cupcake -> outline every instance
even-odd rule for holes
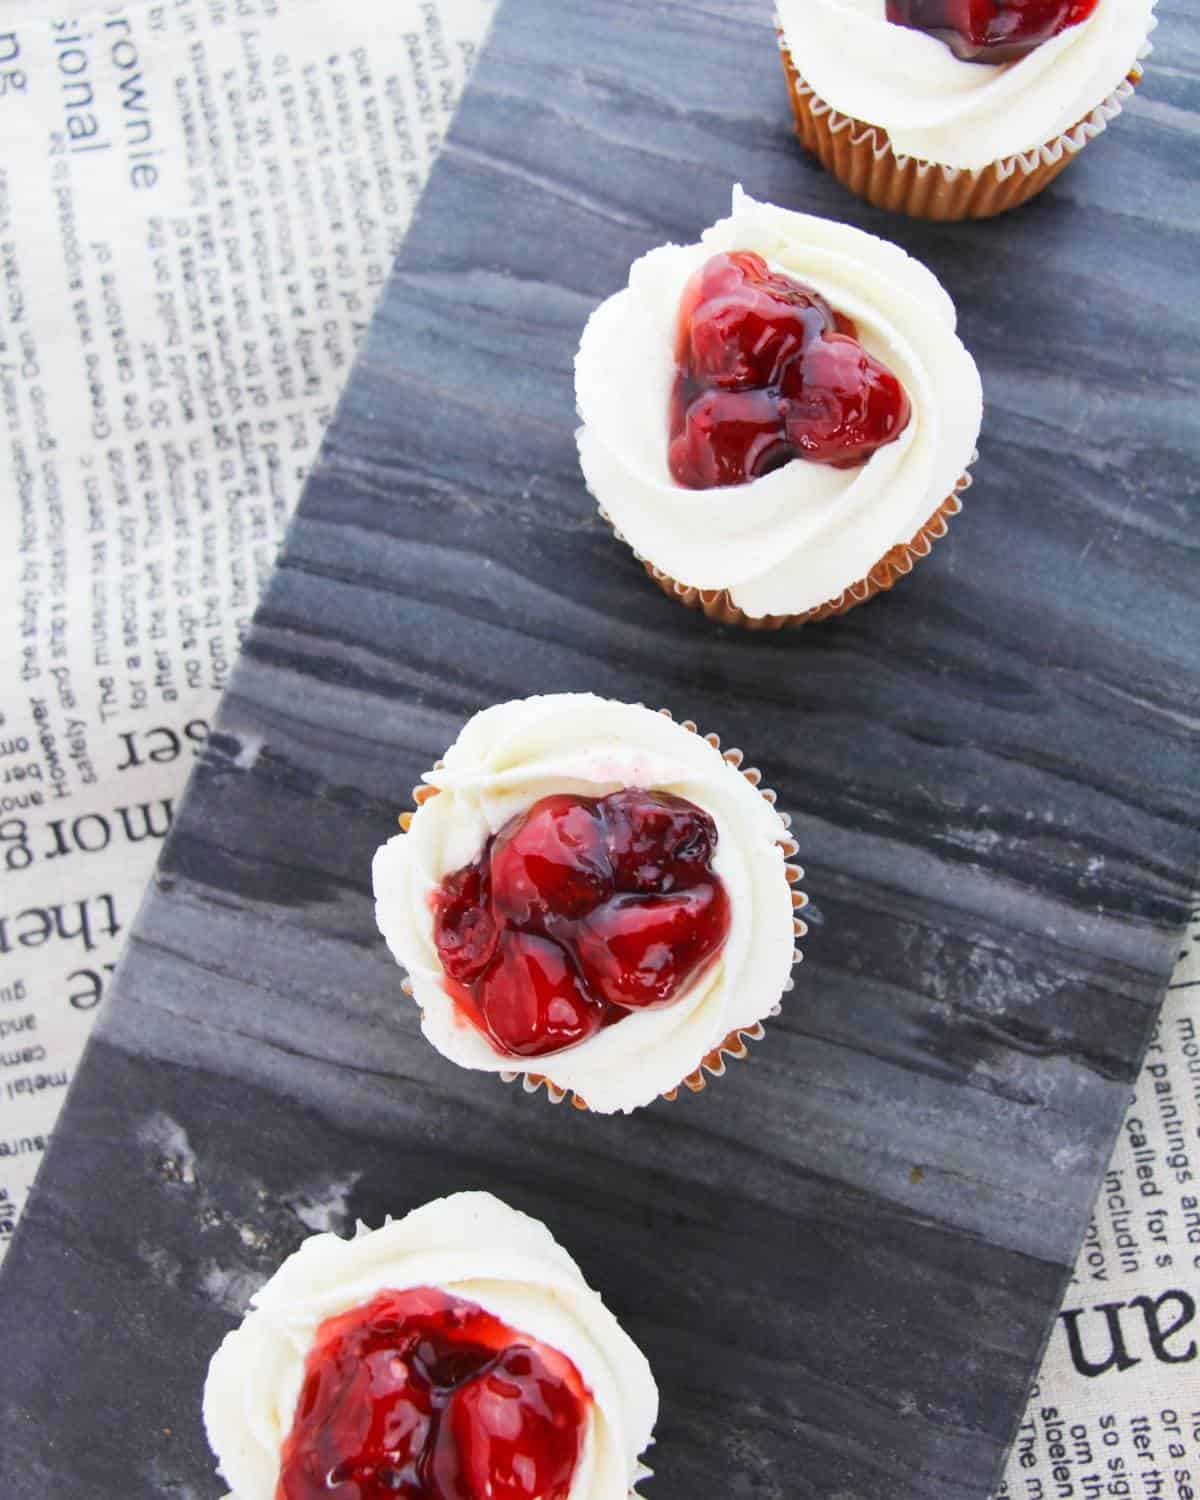
[[[735,187],[732,214],[705,231],[697,245],[657,247],[633,264],[627,287],[602,302],[585,327],[575,365],[581,469],[602,512],[666,592],[723,623],[768,629],[839,615],[891,586],[928,552],[959,507],[981,422],[982,402],[978,369],[955,333],[954,305],[932,273],[893,244],[848,226],[757,202]]]
[[[790,985],[803,896],[791,889],[800,872],[785,861],[797,849],[757,771],[739,769],[741,756],[659,711],[584,694],[559,694],[502,703],[475,715],[414,795],[418,809],[401,820],[404,832],[376,851],[373,872],[377,922],[422,1013],[422,1032],[439,1052],[462,1067],[498,1074],[600,1113],[629,1112],[677,1089],[704,1087],[704,1069],[719,1075],[726,1055],[741,1056]]]
[[[1119,112],[1141,77],[1140,59],[1148,55],[1154,0],[881,0],[777,0],[777,30],[800,140],[844,185],[877,206],[939,221],[989,217],[1019,205],[1041,191]]]
[[[252,1299],[252,1308],[211,1360],[204,1392],[204,1426],[232,1500],[313,1500],[333,1494],[375,1500],[397,1494],[439,1500],[468,1496],[504,1500],[625,1500],[648,1471],[640,1464],[657,1416],[657,1390],[646,1360],[544,1225],[483,1192],[466,1192],[431,1202],[371,1233],[361,1226],[352,1240],[321,1233],[306,1240]]]

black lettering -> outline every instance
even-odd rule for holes
[[[139,843],[147,838],[162,839],[170,829],[173,811],[171,799],[165,798],[154,804],[143,803],[130,807],[120,807],[115,810],[121,819],[127,840],[131,843]],[[156,809],[158,813],[157,822],[155,815]]]
[[[65,832],[65,820],[50,820],[47,826],[54,839],[54,846],[46,851],[44,856],[47,860],[56,858],[71,853],[71,848],[67,842]]]
[[[107,847],[111,839],[111,828],[106,818],[102,814],[92,813],[83,815],[73,820],[71,832],[74,842],[77,848],[84,852],[100,852]]]
[[[4,845],[4,866],[8,871],[27,868],[32,861],[33,855],[29,846],[27,825],[23,819],[11,818],[0,823],[0,844]]]
[[[1139,1358],[1130,1355],[1127,1350],[1119,1314],[1125,1303],[1098,1304],[1092,1311],[1103,1313],[1107,1324],[1110,1350],[1103,1362],[1093,1362],[1085,1355],[1078,1324],[1086,1309],[1064,1311],[1059,1314],[1065,1325],[1072,1362],[1078,1373],[1089,1378],[1095,1378],[1114,1368],[1124,1371],[1141,1362]]]
[[[116,768],[118,772],[138,767],[142,764],[142,760],[137,751],[137,733],[132,731],[120,733],[118,737],[125,745],[126,759],[119,764]]]
[[[1191,1323],[1196,1314],[1196,1304],[1189,1294],[1180,1290],[1169,1290],[1156,1299],[1143,1295],[1131,1299],[1129,1306],[1141,1308],[1146,1324],[1147,1332],[1156,1360],[1171,1364],[1189,1362],[1197,1358],[1197,1344],[1193,1339],[1181,1353],[1173,1354],[1166,1349],[1166,1341]],[[1160,1324],[1159,1317],[1164,1304],[1173,1301],[1179,1305],[1180,1314],[1169,1328],[1163,1329]]]
[[[71,972],[68,976],[69,981],[84,981],[83,988],[69,992],[68,1000],[71,1007],[85,1012],[96,1007],[102,998],[105,980],[105,971],[111,973],[114,966],[106,963],[101,969],[82,969]]]

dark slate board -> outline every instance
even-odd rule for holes
[[[279,567],[5,1269],[0,1464],[4,1496],[216,1496],[198,1416],[206,1358],[259,1281],[310,1228],[378,1220],[448,1190],[484,1185],[549,1222],[650,1355],[663,1392],[656,1500],[711,1495],[857,1500],[980,1500],[994,1484],[1170,970],[1200,854],[1195,800],[1200,628],[1194,486],[1197,26],[1167,0],[1156,58],[1136,107],[1039,202],[1003,222],[942,229],[881,217],[845,194],[795,149],[765,3],[509,0],[386,295]],[[802,981],[764,1044],[708,1092],[623,1119],[589,1118],[452,1067],[425,1046],[372,920],[368,863],[415,779],[478,706],[529,691],[575,688],[668,704],[748,749],[795,818],[815,904]],[[887,232],[930,262],[957,298],[989,399],[977,484],[949,539],[893,597],[832,624],[770,639],[719,631],[660,596],[597,519],[574,462],[571,361],[584,317],[645,248],[694,233],[724,211],[735,178],[756,194]]]

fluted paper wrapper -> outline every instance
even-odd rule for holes
[[[1143,75],[1136,63],[1120,86],[1071,129],[1030,152],[1004,158],[976,170],[957,169],[903,155],[894,150],[885,130],[840,113],[817,95],[803,79],[779,33],[779,45],[800,141],[844,186],[877,207],[923,219],[947,221],[993,217],[1025,203],[1045,188],[1121,111]]]
[[[735,604],[728,589],[699,589],[679,582],[634,550],[634,554],[650,576],[668,596],[687,607],[699,610],[714,622],[752,630],[776,630],[808,624],[843,615],[877,595],[889,590],[932,550],[933,543],[946,535],[949,519],[962,510],[961,494],[972,484],[970,473],[963,473],[953,491],[907,543],[898,544],[883,555],[864,578],[850,585],[834,598],[803,612],[760,616],[750,616]],[[614,534],[622,541],[626,540],[614,526]],[[611,519],[602,511],[611,526]]]
[[[748,1057],[748,1043],[761,1040],[765,1034],[765,1027],[760,1021],[751,1026],[735,1029],[702,1058],[697,1068],[660,1097],[670,1101],[676,1100],[682,1087],[695,1094],[706,1088],[707,1076],[723,1076],[728,1063]],[[791,888],[794,939],[798,942],[807,932],[807,925],[800,914],[808,904],[808,897],[798,888],[805,872],[793,860],[799,847],[789,833],[778,842],[785,858],[784,875]],[[561,1088],[544,1075],[502,1070],[498,1076],[507,1083],[521,1082],[526,1093],[534,1093],[544,1087],[547,1097],[555,1104],[569,1100],[575,1109],[588,1111],[587,1101],[573,1091]],[[756,768],[743,766],[744,752],[732,748],[721,751],[719,737],[712,733],[702,736],[774,806],[778,797],[774,791],[761,785],[761,774]],[[423,782],[412,791],[413,801],[418,807],[437,793],[437,788]],[[414,814],[406,811],[398,819],[401,828],[406,834]],[[701,733],[693,721],[682,721],[682,728],[691,733]],[[413,990],[407,976],[402,982],[402,990],[412,999]],[[802,956],[798,946],[793,949],[793,966],[801,961]],[[795,981],[789,976],[783,993],[791,992]],[[769,1012],[770,1017],[778,1015],[781,1007],[778,1001]],[[785,828],[790,829],[790,816],[779,814]],[[659,709],[668,718],[674,717],[668,709]],[[433,769],[442,770],[441,761]]]

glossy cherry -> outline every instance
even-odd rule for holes
[[[665,893],[693,884],[707,873],[717,847],[716,826],[711,816],[685,799],[667,794],[649,794],[639,789],[625,789],[604,798],[605,841],[616,889],[622,892]]]
[[[437,945],[440,959],[446,972],[457,982],[471,983],[481,975],[495,955],[499,934],[488,900],[488,873],[485,866],[471,864],[444,879],[439,891],[437,914]]]
[[[728,900],[723,887],[714,881],[703,881],[689,888],[660,896],[621,895],[617,897],[579,924],[575,945],[579,963],[589,989],[613,1005],[634,1009],[655,1008],[669,1004],[678,996],[683,979],[696,972],[710,955],[713,935],[729,930]]]
[[[599,799],[563,794],[544,797],[489,839],[478,860],[450,874],[433,894],[434,940],[446,974],[446,987],[464,1016],[486,1034],[498,1051],[516,1057],[539,1056],[572,1046],[637,1010],[672,1004],[718,955],[730,928],[729,902],[722,883],[710,868],[717,846],[716,824],[706,812],[677,795],[629,788]]]
[[[675,481],[685,487],[700,489],[745,483],[797,458],[846,468],[860,464],[902,432],[910,417],[910,402],[898,378],[858,342],[856,326],[811,289],[770,269],[761,257],[748,251],[712,256],[690,279],[680,303],[675,351],[677,370],[669,409],[669,467]]]
[[[368,1303],[322,1322],[309,1355],[291,1430],[282,1446],[276,1500],[559,1500],[566,1500],[583,1444],[589,1399],[576,1369],[565,1356],[518,1333],[474,1304],[432,1288],[382,1292]]]
[[[584,914],[613,893],[613,879],[605,845],[604,826],[596,804],[567,795],[545,797],[520,818],[512,820],[494,839],[490,857],[490,878],[497,912],[511,924],[541,930],[550,915],[569,918]]]
[[[567,951],[553,940],[511,928],[501,937],[499,957],[482,976],[477,987],[477,1007],[487,1031],[502,1050],[515,1056],[532,1056],[574,1045],[599,1030],[605,1020]]]
[[[483,1500],[555,1500],[568,1494],[582,1441],[582,1405],[565,1383],[553,1381],[543,1357],[533,1348],[515,1344],[504,1351],[486,1374],[461,1386],[452,1397],[447,1413],[462,1493]]]
[[[886,17],[892,23],[928,32],[944,42],[961,60],[996,65],[1019,60],[1064,30],[1087,19],[1096,9],[1100,0],[887,0]]]

